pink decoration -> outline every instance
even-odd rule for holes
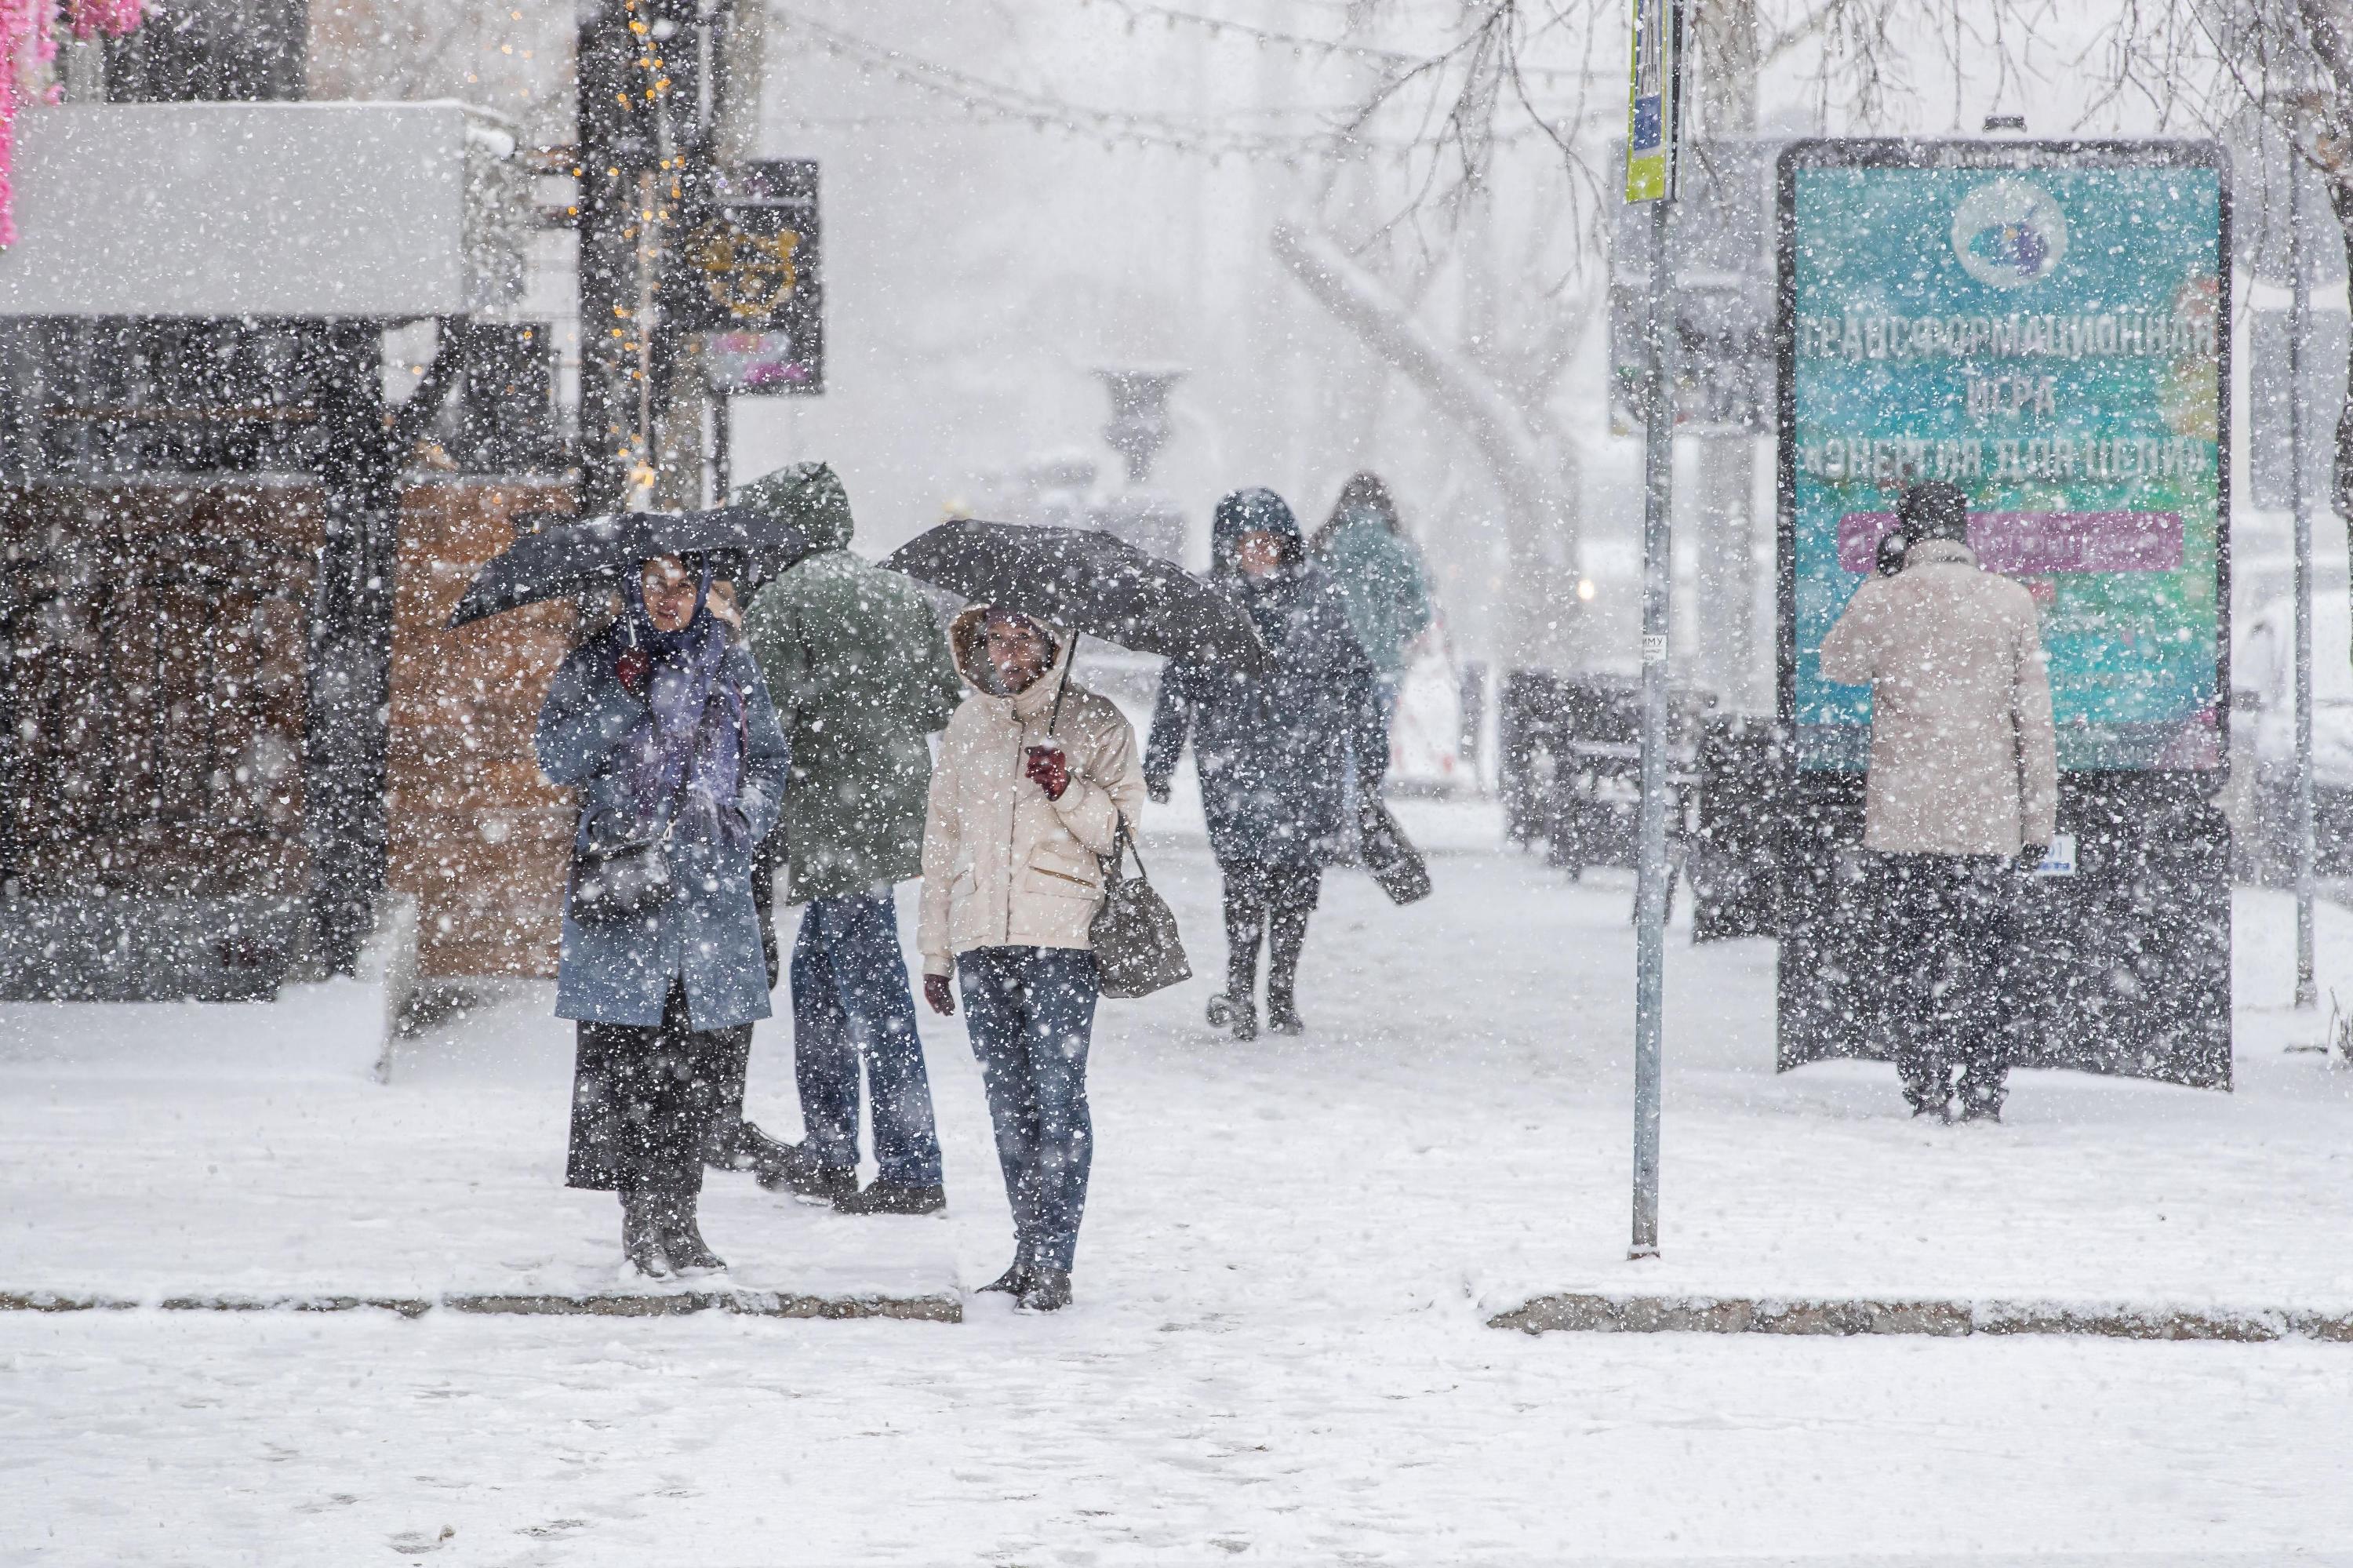
[[[27,76],[55,59],[58,0],[0,0],[0,249],[15,243],[12,183],[15,117],[20,106],[19,94]],[[75,38],[86,40],[98,34],[119,36],[140,26],[144,0],[66,0],[68,24]],[[54,87],[47,96],[50,102],[58,98]]]
[[[2181,515],[2172,512],[1971,512],[1968,520],[1968,543],[1987,570],[2011,576],[2178,570],[2182,564],[2184,546]],[[1841,567],[1852,574],[1866,575],[1873,570],[1878,540],[1897,526],[1893,512],[1847,513],[1839,523],[1839,550]]]
[[[99,34],[120,36],[135,29],[142,20],[144,0],[69,0],[69,26],[74,37],[85,41]]]

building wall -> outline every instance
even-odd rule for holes
[[[0,548],[6,559],[0,622],[10,654],[0,680],[1,747],[0,872],[12,895],[52,897],[103,889],[188,897],[300,897],[308,871],[301,834],[305,630],[322,508],[315,485],[240,482],[0,485]]]
[[[0,874],[11,896],[75,900],[106,893],[162,899],[259,899],[294,911],[308,895],[309,860],[302,836],[304,657],[322,495],[309,482],[205,480],[0,486],[0,547],[7,554],[6,638],[16,652],[0,677],[7,810],[0,814]],[[569,795],[542,781],[532,753],[532,731],[548,681],[573,641],[569,602],[525,609],[453,632],[446,620],[476,569],[509,543],[518,514],[570,510],[564,485],[450,478],[410,483],[404,495],[392,677],[387,885],[419,899],[421,970],[429,977],[554,974],[572,816]]]
[[[570,511],[570,493],[562,484],[449,481],[411,484],[405,497],[395,620],[389,779],[388,886],[419,899],[420,972],[427,978],[502,975],[553,976],[556,961],[562,895],[574,823],[570,793],[544,784],[533,758],[531,736],[554,670],[572,645],[575,612],[569,601],[526,608],[451,631],[447,619],[477,569],[511,542],[519,514]]]

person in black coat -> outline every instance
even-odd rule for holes
[[[1304,1028],[1295,1004],[1296,971],[1324,867],[1342,858],[1356,833],[1343,810],[1345,760],[1352,754],[1367,799],[1377,799],[1389,757],[1370,661],[1353,630],[1338,586],[1307,557],[1301,530],[1289,506],[1271,489],[1255,488],[1231,493],[1219,503],[1214,518],[1212,579],[1247,610],[1275,660],[1270,675],[1173,662],[1164,673],[1145,759],[1145,784],[1153,799],[1164,802],[1189,732],[1193,744],[1213,851],[1223,873],[1229,955],[1227,986],[1208,1005],[1208,1021],[1244,1040],[1256,1037],[1255,976],[1261,940],[1268,946],[1267,1026],[1282,1034]]]

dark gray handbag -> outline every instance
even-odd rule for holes
[[[686,793],[684,770],[663,813],[659,832],[651,835],[600,841],[592,831],[575,849],[569,899],[575,923],[592,924],[646,915],[666,905],[675,894],[676,885],[667,851],[676,812]]]
[[[576,923],[590,924],[611,921],[648,913],[668,903],[676,890],[666,848],[670,830],[667,821],[659,836],[601,842],[594,838],[575,850],[570,896],[571,912]]]
[[[1192,977],[1173,913],[1149,883],[1123,812],[1112,855],[1100,858],[1105,875],[1103,900],[1092,920],[1090,936],[1100,973],[1101,994],[1118,1001],[1142,998]],[[1133,853],[1138,874],[1131,879],[1124,874],[1124,862]]]
[[[1382,800],[1368,797],[1359,801],[1359,853],[1362,863],[1394,904],[1403,906],[1426,896],[1433,890],[1426,861],[1411,843]]]

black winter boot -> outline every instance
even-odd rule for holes
[[[670,1277],[674,1270],[666,1255],[652,1193],[645,1188],[624,1187],[617,1192],[622,1213],[622,1242],[626,1264],[642,1277],[659,1279]]]
[[[1255,991],[1257,955],[1266,929],[1266,908],[1262,894],[1249,880],[1228,874],[1223,913],[1228,947],[1228,969],[1226,995],[1247,1001]]]
[[[657,1213],[663,1250],[673,1270],[681,1276],[724,1271],[728,1265],[709,1248],[700,1233],[697,1212],[699,1194],[691,1190],[673,1189],[663,1192]]]
[[[1026,1263],[1018,1258],[998,1278],[978,1287],[979,1293],[1005,1293],[1018,1297],[1028,1289],[1029,1279],[1029,1271]]]
[[[762,1175],[783,1167],[795,1154],[794,1147],[772,1137],[747,1118],[736,1123],[728,1135],[714,1139],[714,1149],[706,1162],[714,1168],[738,1171],[750,1170]]]
[[[1018,1305],[1024,1309],[1035,1312],[1044,1312],[1059,1310],[1070,1305],[1072,1299],[1071,1275],[1065,1270],[1040,1267],[1032,1271],[1019,1296]]]
[[[863,1190],[837,1200],[833,1205],[836,1213],[855,1215],[885,1214],[926,1215],[941,1212],[946,1204],[942,1185],[918,1186],[878,1180]]]
[[[1312,909],[1308,907],[1277,907],[1271,912],[1269,937],[1270,959],[1267,990],[1267,1018],[1269,1029],[1279,1034],[1296,1035],[1305,1028],[1295,1006],[1296,974]]]
[[[774,1156],[763,1159],[758,1168],[758,1181],[766,1191],[786,1191],[811,1202],[831,1203],[857,1193],[857,1171],[854,1166],[830,1167],[818,1165],[808,1154],[806,1144],[776,1144]]]
[[[1226,1030],[1238,1041],[1250,1041],[1256,1039],[1258,1029],[1254,1004],[1248,990],[1236,993],[1220,993],[1210,997],[1207,1010],[1207,1021],[1212,1027]]]

